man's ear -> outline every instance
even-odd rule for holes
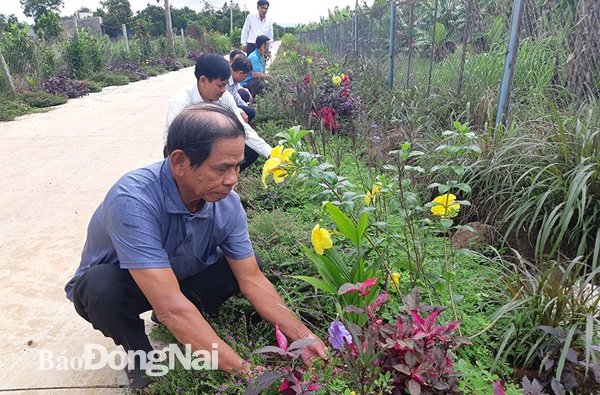
[[[189,158],[182,149],[176,149],[171,153],[169,157],[169,161],[171,168],[172,173],[179,176],[183,175],[185,170],[189,165]]]

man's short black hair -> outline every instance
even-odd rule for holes
[[[224,80],[228,80],[231,75],[231,69],[229,63],[222,56],[212,52],[202,53],[196,62],[195,75],[197,80],[199,80],[201,76],[205,76],[209,81],[209,82],[215,79]]]
[[[244,127],[236,115],[228,108],[216,103],[203,102],[186,108],[174,119],[169,128],[167,140],[167,153],[171,154],[174,150],[181,149],[189,157],[191,169],[196,169],[210,156],[214,143],[220,139],[235,138],[246,135]]]
[[[252,63],[246,56],[239,56],[237,57],[236,57],[231,65],[231,68],[234,72],[241,71],[246,74],[251,72],[253,68]]]
[[[235,49],[231,51],[229,55],[229,59],[232,60],[236,57],[240,55],[243,55],[245,58],[246,54],[244,52],[238,49]]]
[[[270,39],[270,38],[264,35],[261,35],[257,37],[256,40],[255,45],[256,43],[256,48],[260,48],[261,46],[271,40]]]
[[[263,6],[266,5],[266,6],[270,6],[269,2],[266,0],[258,0],[257,5],[257,7]]]

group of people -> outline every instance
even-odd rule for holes
[[[65,288],[67,298],[73,302],[76,312],[106,336],[135,356],[126,369],[131,389],[140,393],[155,380],[143,369],[153,350],[139,314],[152,310],[152,320],[167,326],[181,344],[190,345],[192,352],[218,349],[218,369],[251,378],[255,369],[219,337],[204,317],[216,312],[227,299],[235,295],[243,295],[266,321],[278,327],[290,340],[313,339],[312,343],[304,347],[303,358],[307,360],[315,356],[325,358],[326,348],[323,342],[292,314],[262,271],[263,265],[250,240],[246,216],[239,197],[234,190],[240,171],[249,166],[261,155],[268,158],[272,148],[249,124],[255,114],[243,86],[254,96],[253,80],[266,79],[264,71],[257,71],[253,66],[268,54],[269,37],[254,22],[264,23],[269,3],[265,0],[258,0],[258,14],[248,18],[244,26],[243,47],[249,54],[248,58],[240,50],[231,54],[229,62],[215,53],[204,53],[197,59],[195,71],[196,82],[176,92],[169,102],[164,131],[164,160],[126,174],[110,189],[90,220],[79,266]]]

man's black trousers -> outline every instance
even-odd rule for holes
[[[141,313],[151,310],[152,307],[127,270],[112,264],[99,264],[88,269],[74,284],[73,300],[77,313],[91,323],[94,328],[101,331],[106,337],[112,338],[116,345],[121,345],[127,350],[142,350],[147,353],[153,350],[145,331],[144,320],[139,317]],[[212,314],[217,312],[220,305],[232,296],[239,292],[239,286],[225,258],[221,257],[217,262],[200,273],[179,281],[181,291],[201,312]],[[262,265],[259,256],[255,253],[260,269]]]

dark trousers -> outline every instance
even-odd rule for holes
[[[246,145],[245,148],[244,157],[244,161],[240,167],[240,172],[242,171],[251,165],[258,159],[259,155],[258,153],[251,148]]]
[[[244,157],[244,161],[240,167],[240,172],[242,171],[251,165],[258,159],[259,155],[258,153],[251,148],[246,145],[245,148]],[[168,156],[167,147],[165,146],[163,150],[163,154],[165,158]]]
[[[268,87],[268,83],[263,80],[264,79],[256,78],[252,78],[247,82],[245,87],[249,90],[253,97],[255,97],[262,93],[262,91]]]
[[[256,112],[254,108],[250,106],[246,105],[238,105],[238,107],[244,111],[248,117],[248,123],[250,123],[254,118],[256,114]]]
[[[139,317],[141,313],[153,309],[150,304],[127,270],[112,264],[100,264],[90,268],[74,283],[73,301],[76,311],[96,329],[100,331],[107,337],[112,338],[115,344],[123,346],[127,350],[142,350],[147,353],[153,350],[145,331],[144,320]],[[200,273],[179,281],[181,292],[202,312],[209,314],[217,312],[219,307],[229,298],[239,292],[239,286],[225,258],[224,256],[215,263]],[[256,254],[257,262],[262,270],[262,264],[258,255]]]
[[[248,103],[250,102],[250,96],[249,91],[244,88],[240,88],[238,91],[238,93],[244,102]]]
[[[254,43],[247,43],[246,46],[246,53],[248,57],[256,48],[256,44]]]

